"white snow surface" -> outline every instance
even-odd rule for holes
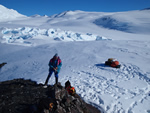
[[[44,83],[48,74],[49,69],[48,64],[50,59],[56,52],[60,56],[63,65],[59,74],[59,81],[63,86],[68,79],[75,88],[77,93],[86,101],[99,109],[103,108],[105,112],[110,113],[150,113],[150,35],[150,19],[149,10],[141,10],[139,11],[120,12],[112,13],[95,12],[73,11],[68,11],[48,17],[49,16],[44,16],[18,17],[14,19],[8,17],[7,21],[0,16],[0,63],[7,62],[5,66],[0,69],[0,81],[11,80],[17,78],[31,79],[40,83]],[[108,58],[116,58],[122,64],[120,69],[113,68],[103,65]],[[53,74],[48,83],[52,86],[55,82],[55,78]],[[9,15],[9,9],[0,13]],[[0,12],[4,7],[0,5]]]
[[[7,8],[2,5],[0,5],[0,21],[6,21],[12,19],[10,20],[23,17],[27,17],[25,15],[19,14],[16,10],[10,9]]]

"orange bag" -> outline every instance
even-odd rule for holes
[[[111,67],[117,67],[119,64],[119,62],[117,61],[113,61],[111,65]]]

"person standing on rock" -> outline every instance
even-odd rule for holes
[[[45,82],[45,85],[47,85],[50,77],[51,77],[51,76],[54,71],[55,76],[56,84],[58,83],[58,75],[60,71],[62,64],[62,62],[60,58],[57,53],[52,57],[54,58],[50,59],[48,66],[49,64],[49,73],[47,78]]]

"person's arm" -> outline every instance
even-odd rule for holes
[[[62,62],[60,62],[58,66],[57,67],[57,68],[61,68],[62,64]]]
[[[55,71],[58,71],[58,73],[62,65],[62,62],[58,63],[60,64],[55,68]]]

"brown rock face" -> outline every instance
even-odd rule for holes
[[[0,82],[0,113],[102,113],[104,112],[100,111],[94,107],[86,103],[81,99],[79,95],[75,94],[74,96],[69,95],[67,91],[65,89],[60,83],[58,85],[50,86],[46,87],[48,88],[43,88],[43,85],[41,84],[37,84],[36,82],[29,80],[20,79],[16,79],[14,80],[7,81],[3,82]]]

